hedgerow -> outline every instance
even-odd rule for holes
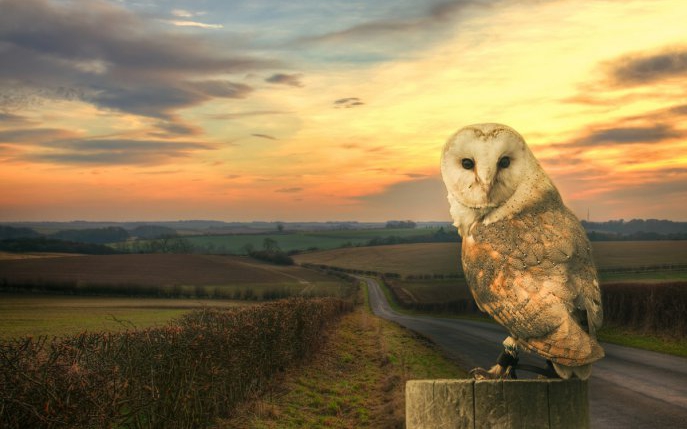
[[[82,427],[183,428],[206,426],[218,417],[229,415],[236,404],[264,390],[274,374],[288,366],[308,358],[320,344],[327,325],[352,308],[351,302],[333,298],[293,299],[229,310],[205,309],[195,311],[163,327],[117,333],[86,333],[64,338],[30,337],[0,342],[0,428],[34,427],[39,428]]]

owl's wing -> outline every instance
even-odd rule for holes
[[[505,327],[520,344],[549,359],[565,365],[576,366],[595,361],[603,356],[603,351],[596,341],[594,331],[601,325],[602,317],[601,300],[596,273],[591,256],[590,246],[583,229],[573,214],[558,200],[521,213],[517,218],[500,221],[486,225],[477,223],[463,241],[463,267],[468,283],[479,306]]]

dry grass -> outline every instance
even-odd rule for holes
[[[465,376],[464,372],[441,356],[436,349],[401,327],[371,315],[367,309],[359,308],[353,313],[345,316],[328,338],[322,349],[308,366],[291,369],[273,383],[274,387],[268,394],[239,408],[233,418],[218,422],[217,428],[252,428],[259,429],[292,428],[372,428],[379,429],[404,427],[405,400],[404,395],[405,382],[410,379],[427,378],[461,378]]]

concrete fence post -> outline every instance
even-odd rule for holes
[[[467,379],[463,380],[411,380],[406,383],[406,429],[449,429],[508,428],[585,429],[589,429],[589,414],[587,382],[579,380],[490,380],[480,381]]]

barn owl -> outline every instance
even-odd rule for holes
[[[532,352],[545,358],[558,376],[565,379],[573,377],[587,379],[591,372],[591,363],[603,357],[605,353],[596,340],[596,331],[602,324],[602,311],[599,285],[588,239],[578,219],[563,203],[557,190],[519,134],[509,127],[498,124],[476,124],[461,129],[448,140],[442,152],[441,171],[447,189],[451,215],[462,239],[462,265],[468,285],[479,308],[488,313],[511,334],[503,343],[505,349],[491,370],[476,368],[472,373],[475,378],[507,378],[516,366],[519,349]]]

